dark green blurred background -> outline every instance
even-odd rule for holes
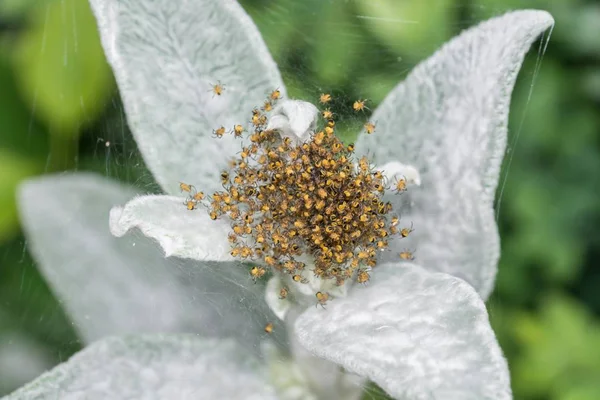
[[[513,9],[531,7],[549,10],[557,21],[545,54],[536,45],[528,57],[513,96],[509,139],[512,164],[502,172],[507,179],[499,214],[502,242],[502,254],[496,291],[488,303],[492,321],[511,366],[516,399],[600,400],[600,272],[596,264],[600,258],[600,100],[600,3],[588,0],[248,0],[241,2],[257,24],[282,71],[291,96],[313,101],[321,91],[331,92],[336,99],[333,105],[349,140],[360,124],[345,113],[354,98],[368,98],[375,106],[412,67],[453,35],[485,18]],[[0,396],[33,377],[29,375],[68,358],[80,345],[63,310],[37,272],[20,229],[15,206],[15,187],[24,178],[64,170],[90,170],[146,188],[155,186],[143,163],[127,128],[113,78],[104,58],[86,0],[0,0]]]

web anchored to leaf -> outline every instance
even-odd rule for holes
[[[216,192],[206,200],[203,192],[198,192],[185,183],[180,188],[190,194],[185,204],[192,211],[200,203],[207,207],[212,220],[225,216],[231,220],[231,231],[229,235],[232,256],[253,261],[290,275],[295,282],[308,283],[304,273],[308,264],[317,278],[334,280],[339,287],[347,280],[355,280],[365,284],[369,279],[369,272],[376,264],[377,252],[387,250],[389,240],[394,236],[407,237],[413,227],[399,228],[399,215],[393,214],[391,202],[382,201],[387,188],[401,194],[407,189],[404,177],[390,183],[382,171],[374,168],[365,156],[355,161],[353,144],[345,146],[335,134],[335,123],[332,113],[326,108],[322,113],[326,122],[323,128],[309,134],[305,142],[280,135],[277,131],[268,128],[269,119],[268,114],[280,97],[279,91],[273,91],[261,109],[254,109],[251,118],[253,130],[248,136],[249,143],[230,164],[231,170],[221,172],[221,180],[224,190]],[[254,266],[249,273],[256,280],[267,272],[263,266]],[[244,130],[241,125],[235,125],[230,134],[242,138]],[[215,130],[218,139],[225,134],[225,127]],[[329,103],[331,96],[323,93],[321,103]],[[323,292],[318,300],[323,304],[329,297]],[[362,107],[354,107],[355,111],[362,111],[365,103],[361,100]],[[413,258],[410,252],[403,257]]]

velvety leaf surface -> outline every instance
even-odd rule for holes
[[[148,167],[166,192],[173,194],[177,192],[179,181],[194,184],[201,190],[219,190],[219,171],[227,165],[228,158],[241,150],[241,144],[230,135],[216,140],[212,131],[222,126],[231,131],[234,124],[248,125],[253,107],[260,107],[270,92],[278,88],[285,97],[285,90],[279,72],[254,23],[235,0],[154,0],[91,0],[107,58],[112,66],[126,110],[128,122]],[[213,86],[220,83],[225,87],[220,96],[213,93]]]
[[[199,205],[199,209],[188,210],[185,204],[186,200],[182,197],[155,195],[148,196],[137,196],[124,206],[117,206],[112,208],[110,214],[110,228],[112,233],[117,236],[124,236],[129,230],[137,227],[145,235],[158,241],[167,256],[175,256],[203,261],[233,261],[236,259],[230,255],[231,247],[226,236],[232,230],[225,219],[211,220],[208,211]]]
[[[85,341],[89,342],[110,335],[129,333],[164,332],[195,332],[210,336],[234,336],[251,345],[256,344],[264,333],[264,325],[276,317],[267,309],[260,286],[253,283],[246,268],[240,264],[214,261],[185,261],[174,257],[166,259],[157,244],[135,231],[123,238],[114,237],[109,231],[109,211],[114,205],[123,203],[137,194],[131,189],[93,174],[68,174],[46,177],[26,182],[20,189],[19,202],[21,217],[28,239],[28,246],[37,261],[38,267],[65,308]]]
[[[259,363],[247,354],[241,346],[232,341],[215,339],[209,340],[190,335],[113,337],[96,342],[74,356],[67,362],[60,365],[28,385],[8,396],[4,400],[62,399],[66,400],[85,399],[89,400],[102,399],[201,399],[222,398],[240,400],[276,399],[273,390],[266,382]]]
[[[407,202],[402,197],[410,196],[411,210],[402,214],[406,221],[412,220],[415,228],[412,240],[397,241],[394,246],[398,251],[407,247],[415,249],[420,263],[426,267],[463,278],[475,287],[482,297],[486,298],[492,291],[499,254],[499,239],[492,206],[506,144],[509,103],[516,77],[526,52],[540,34],[553,25],[553,19],[547,12],[529,10],[513,12],[487,21],[464,32],[446,44],[431,57],[416,67],[405,81],[399,84],[375,111],[372,120],[377,122],[377,130],[373,135],[361,134],[356,145],[357,152],[370,154],[378,166],[394,160],[417,167],[421,177],[422,185],[395,199],[394,203]],[[397,257],[397,252],[390,252],[388,257]]]
[[[409,400],[441,399],[450,400],[507,400],[512,398],[507,365],[488,320],[488,315],[483,301],[471,286],[459,279],[443,273],[433,273],[413,264],[384,264],[375,268],[368,286],[352,288],[348,297],[332,299],[325,307],[311,307],[298,317],[295,327],[299,342],[314,354],[339,364],[349,372],[368,377],[396,399]]]

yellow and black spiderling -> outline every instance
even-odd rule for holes
[[[225,127],[222,126],[218,128],[214,130],[213,129],[213,133],[215,137],[220,138],[225,134]]]
[[[216,84],[211,85],[211,91],[212,91],[214,95],[221,96],[223,92],[225,89],[225,85],[223,85],[223,84],[219,82]]]
[[[367,122],[364,126],[364,128],[367,134],[373,134],[375,131],[376,126],[375,124],[371,122]]]
[[[328,293],[324,293],[319,291],[315,295],[317,299],[318,304],[324,305],[325,304],[326,304],[329,299],[329,295]]]
[[[367,101],[366,99],[360,100],[361,99],[357,100],[353,103],[353,107],[354,111],[364,111],[366,108],[365,102]]]
[[[279,299],[283,300],[287,298],[289,291],[287,288],[288,287],[282,287],[279,292]]]
[[[330,94],[328,93],[322,93],[319,98],[319,102],[322,104],[326,104],[330,102],[332,98]]]
[[[264,330],[266,333],[270,334],[272,333],[274,328],[273,323],[270,322],[265,325]]]
[[[414,256],[412,251],[408,250],[403,250],[403,251],[399,253],[399,255],[400,259],[405,260],[414,260]]]

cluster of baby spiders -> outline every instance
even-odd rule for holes
[[[399,228],[399,216],[392,214],[391,203],[382,201],[387,188],[399,193],[406,191],[406,179],[397,179],[390,187],[381,171],[374,169],[365,156],[355,161],[353,144],[345,146],[335,134],[335,121],[329,107],[321,111],[326,123],[322,130],[312,133],[306,142],[298,144],[288,137],[282,138],[278,132],[267,129],[269,113],[281,97],[280,90],[274,90],[261,107],[253,110],[251,120],[253,131],[248,135],[249,143],[241,149],[238,157],[230,163],[230,170],[221,172],[221,181],[224,190],[215,192],[205,200],[204,192],[197,192],[193,186],[181,183],[181,190],[187,193],[186,205],[191,211],[201,204],[208,206],[210,218],[214,220],[226,215],[232,223],[228,239],[231,245],[231,255],[240,259],[258,262],[273,269],[290,275],[293,281],[303,283],[309,282],[302,274],[307,265],[302,261],[307,254],[314,263],[313,275],[322,279],[335,279],[336,285],[341,285],[349,278],[365,284],[370,278],[369,272],[376,264],[377,251],[387,250],[389,239],[395,235],[406,237],[412,232],[412,227]],[[265,267],[256,265],[249,272],[255,281],[266,274]],[[241,138],[245,131],[242,125],[236,125],[228,133]],[[317,303],[324,304],[329,300],[329,293],[316,292]],[[352,107],[357,112],[365,110],[365,100],[356,100]],[[212,132],[219,139],[226,134],[226,128],[221,126]],[[319,101],[325,105],[331,101],[331,94],[321,94]],[[376,125],[369,122],[365,126],[366,133],[373,134]],[[282,287],[279,294],[281,299],[288,297],[288,287]],[[225,88],[220,84],[212,89],[219,96]],[[412,252],[403,252],[401,258],[412,259]]]

